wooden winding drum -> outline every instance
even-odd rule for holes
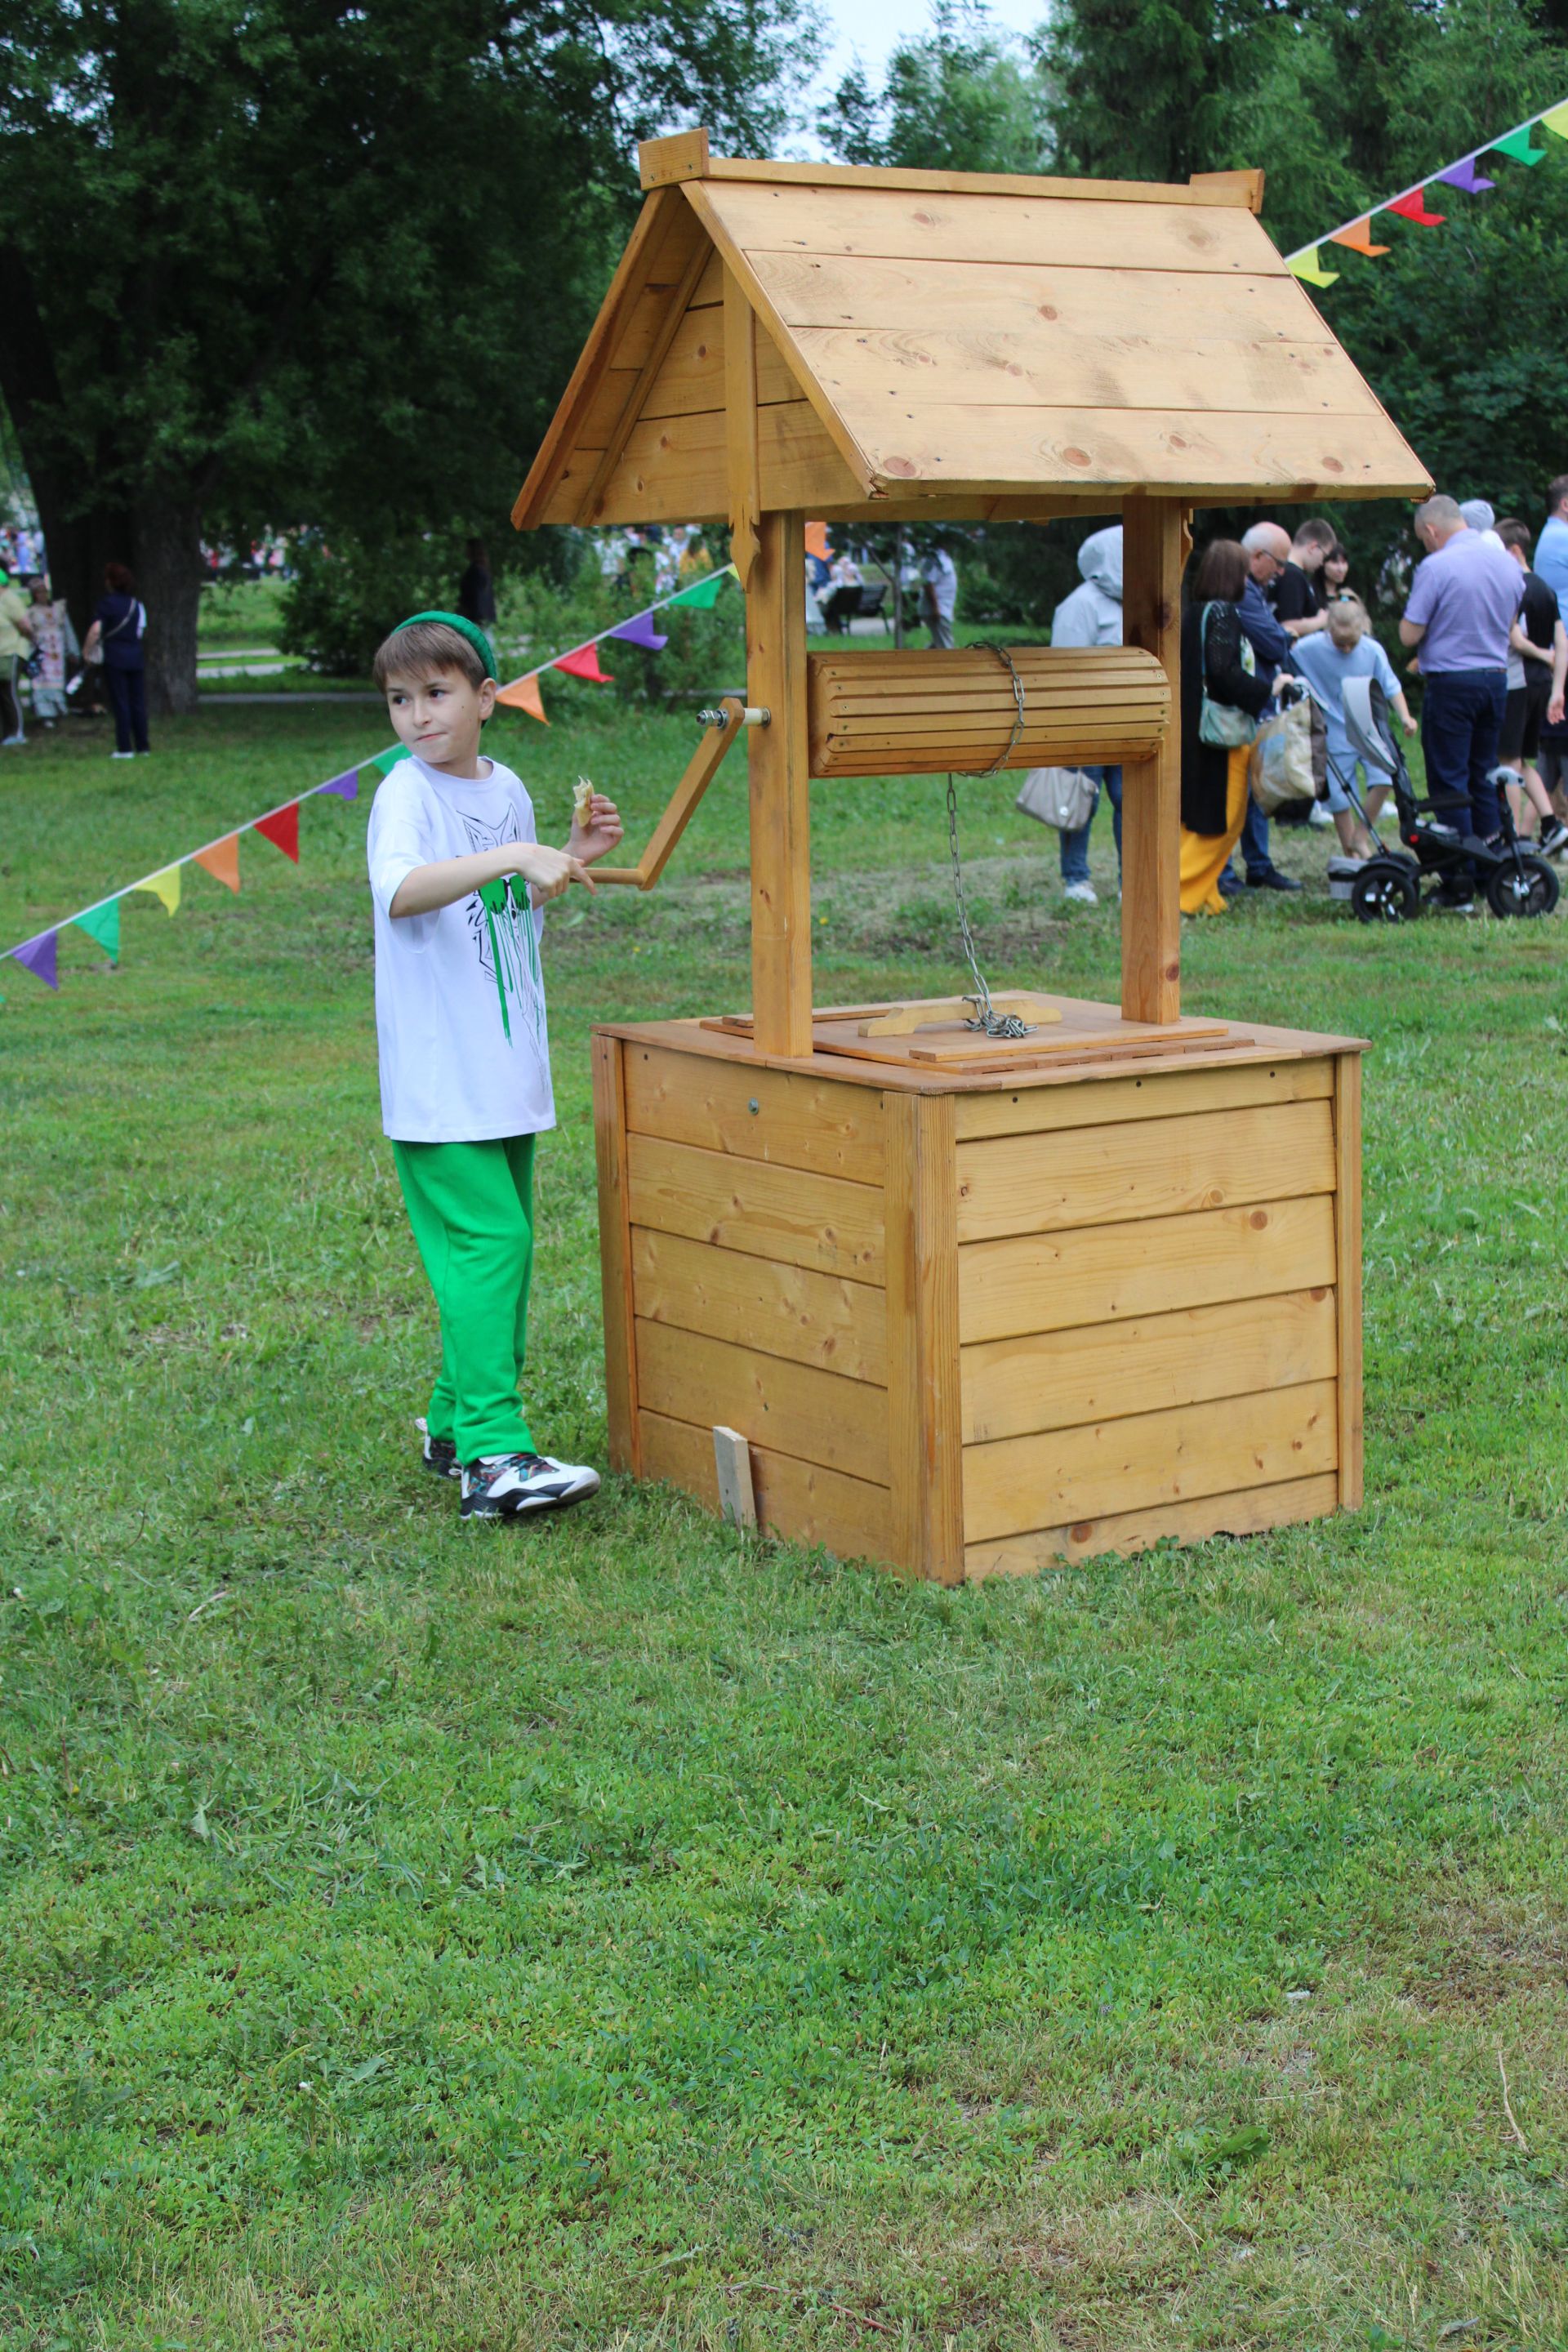
[[[998,652],[981,646],[926,652],[815,654],[806,662],[810,773],[818,777],[983,771],[997,761],[1014,770],[1058,764],[1133,764],[1154,757],[1170,720],[1171,692],[1164,668],[1154,656],[1135,646],[1059,649],[1022,645],[1007,649],[1023,688],[1026,716],[1019,740],[1005,758],[1017,713],[1012,677]]]

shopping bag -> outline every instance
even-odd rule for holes
[[[1016,802],[1017,810],[1060,832],[1078,831],[1092,818],[1100,789],[1096,781],[1078,768],[1050,767],[1031,770],[1026,774]]]
[[[1316,796],[1312,755],[1312,705],[1304,697],[1261,723],[1250,753],[1249,782],[1253,799],[1265,815],[1270,815],[1292,803],[1310,803]]]

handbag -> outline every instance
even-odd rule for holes
[[[1200,660],[1202,674],[1202,697],[1199,730],[1201,742],[1230,750],[1253,743],[1257,733],[1257,722],[1248,713],[1236,706],[1213,701],[1208,694],[1206,646],[1209,619],[1215,604],[1212,602],[1205,605],[1200,628]],[[1255,661],[1250,642],[1243,635],[1241,639],[1241,665],[1249,674],[1255,672]]]
[[[1016,807],[1022,813],[1060,832],[1076,832],[1091,820],[1099,799],[1099,783],[1079,768],[1047,767],[1027,771],[1016,797]]]
[[[1259,725],[1248,762],[1251,796],[1264,815],[1272,816],[1289,805],[1311,803],[1316,797],[1313,756],[1313,703],[1306,696],[1291,702]]]

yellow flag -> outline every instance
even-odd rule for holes
[[[1300,279],[1318,287],[1326,287],[1337,282],[1340,273],[1322,270],[1321,263],[1320,247],[1314,245],[1295,257],[1287,257],[1286,265],[1289,270]]]
[[[1553,133],[1560,138],[1568,139],[1568,101],[1564,101],[1538,118],[1538,126]]]
[[[157,896],[172,918],[179,907],[181,893],[181,866],[176,864],[163,870],[138,887]]]

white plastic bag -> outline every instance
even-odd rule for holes
[[[1021,812],[1062,833],[1079,830],[1090,820],[1098,802],[1098,783],[1080,768],[1047,767],[1028,771],[1017,795],[1015,806]]]
[[[1249,757],[1249,782],[1253,799],[1266,816],[1290,803],[1312,801],[1317,796],[1312,761],[1312,726],[1310,700],[1304,697],[1261,723]]]

